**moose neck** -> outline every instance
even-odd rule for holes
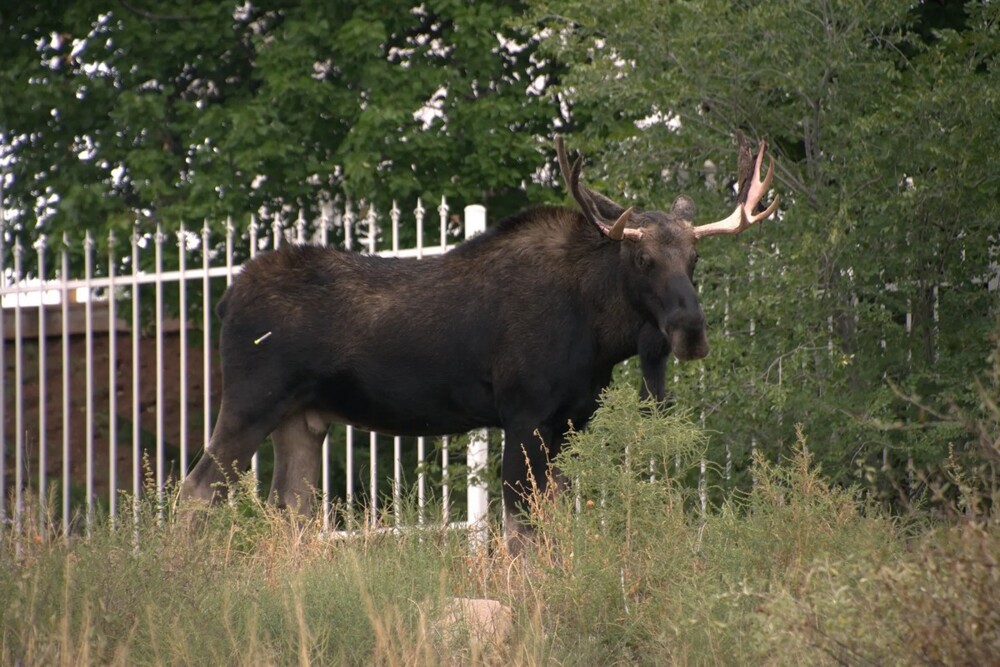
[[[617,363],[637,354],[639,332],[646,321],[634,307],[632,297],[628,292],[623,261],[618,243],[610,240],[602,242],[599,256],[601,261],[585,274],[583,289],[584,293],[594,295],[594,332],[599,348],[599,356],[611,363]]]
[[[563,207],[543,206],[528,210],[460,246],[444,257],[449,261],[468,262],[471,267],[491,266],[507,268],[495,274],[523,275],[538,273],[534,284],[552,283],[546,290],[557,289],[573,293],[587,319],[600,363],[612,365],[637,353],[639,332],[644,322],[627,290],[620,242],[608,239],[578,211]]]
[[[550,236],[545,252],[563,275],[572,276],[575,288],[590,318],[592,332],[597,348],[596,352],[602,363],[615,364],[637,354],[639,332],[645,321],[633,305],[634,301],[628,290],[621,248],[621,241],[613,241],[600,232],[580,212],[559,208],[562,220],[559,226],[561,233]]]

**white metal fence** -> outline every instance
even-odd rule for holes
[[[163,509],[170,483],[182,480],[193,458],[209,439],[218,398],[218,360],[212,342],[213,299],[240,269],[238,248],[251,257],[259,250],[290,242],[341,243],[348,250],[360,245],[375,254],[379,237],[389,248],[380,255],[420,257],[444,253],[455,242],[485,229],[485,209],[477,204],[465,208],[463,225],[441,199],[436,222],[419,201],[413,215],[415,244],[401,248],[403,215],[396,204],[381,225],[373,207],[363,207],[361,214],[325,205],[321,218],[308,225],[302,214],[287,227],[278,218],[265,230],[252,218],[244,233],[230,221],[214,228],[207,221],[200,230],[181,229],[169,237],[160,230],[133,233],[127,244],[109,235],[106,256],[96,257],[94,239],[88,230],[80,248],[64,237],[59,245],[41,237],[31,248],[12,246],[13,266],[3,266],[3,238],[0,234],[0,296],[3,300],[0,347],[0,518],[20,533],[26,517],[26,492],[58,499],[55,517],[45,502],[38,502],[38,523],[61,523],[62,531],[91,528],[98,512],[106,512],[112,524],[119,517],[121,497],[130,497],[137,517],[143,493],[153,489]],[[371,523],[400,523],[403,492],[414,495],[419,522],[438,522],[428,515],[432,483],[443,506],[442,522],[451,523],[453,504],[449,465],[458,455],[449,439],[416,439],[415,459],[403,461],[403,439],[369,434],[368,479],[359,480],[366,462],[355,460],[364,435],[348,426],[326,436],[320,488],[324,529],[335,530],[338,510],[365,511]],[[467,450],[467,521],[469,527],[484,527],[489,499],[483,477],[488,455],[486,431],[471,433]],[[378,447],[392,441],[392,470],[388,480],[380,472]],[[34,259],[34,276],[47,276],[51,261],[57,262],[56,279],[29,278],[21,264]],[[83,256],[83,278],[71,277],[71,258]],[[437,244],[424,244],[425,226],[438,225]],[[168,253],[176,257],[175,266],[166,266]],[[337,448],[344,455],[335,470]],[[337,485],[343,492],[336,498],[331,490]],[[439,452],[439,464],[427,458]],[[14,396],[3,395],[12,384]],[[430,469],[440,469],[432,481]]]
[[[101,511],[113,522],[122,510],[120,491],[128,492],[137,513],[142,492],[152,489],[163,508],[171,481],[181,481],[193,458],[209,439],[220,386],[211,327],[213,299],[240,269],[241,259],[284,243],[336,243],[389,256],[420,257],[439,254],[485,226],[485,208],[468,206],[461,221],[442,200],[435,213],[417,203],[408,230],[398,206],[380,218],[372,208],[336,210],[328,205],[318,220],[307,222],[302,216],[287,226],[277,218],[266,228],[253,220],[244,228],[206,223],[198,230],[133,232],[126,243],[111,236],[99,258],[90,233],[78,244],[40,239],[30,248],[15,244],[7,254],[0,234],[0,296],[3,300],[0,339],[0,519],[20,530],[25,517],[26,493],[58,498],[58,512],[48,517],[46,503],[39,503],[37,521],[61,523],[61,530],[88,529]],[[477,432],[459,446],[448,439],[394,439],[335,426],[324,442],[320,488],[324,529],[337,530],[338,510],[365,511],[371,523],[401,523],[404,496],[413,496],[418,522],[452,523],[462,499],[453,500],[456,481],[465,487],[466,524],[484,527],[489,498],[483,479],[488,455],[486,433]],[[743,313],[745,321],[730,323],[730,281],[721,279],[702,300],[724,339],[739,332],[752,345],[759,325],[754,312]],[[992,253],[987,278],[974,277],[971,282],[993,294],[1000,283],[1000,270]],[[728,486],[734,463],[728,438],[717,466],[722,485]],[[707,472],[702,460],[697,494],[703,511],[707,505]],[[931,308],[932,334],[938,333],[939,289],[934,287]],[[747,283],[765,282],[764,272],[755,269],[749,252]],[[465,462],[466,479],[448,477],[452,461]],[[834,321],[827,318],[829,362],[834,363]],[[913,305],[906,301],[904,336],[911,337]],[[444,508],[441,516],[429,516],[432,494]],[[773,382],[782,384],[782,356],[777,357]],[[71,257],[84,277],[71,277]],[[857,312],[850,312],[851,328],[858,329]],[[21,264],[33,266],[30,277]],[[749,450],[758,444],[751,434]],[[674,366],[673,385],[680,381]]]

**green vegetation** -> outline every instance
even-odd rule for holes
[[[431,220],[443,195],[458,207],[471,203],[487,204],[497,214],[516,211],[544,190],[529,179],[537,164],[537,135],[545,135],[551,109],[542,96],[526,94],[532,80],[549,72],[549,65],[532,62],[527,37],[504,24],[524,8],[517,1],[488,4],[370,0],[360,2],[260,3],[201,0],[174,6],[127,2],[112,7],[101,0],[34,0],[6,5],[0,13],[0,76],[5,92],[0,104],[0,154],[8,179],[2,191],[11,233],[30,246],[36,232],[55,240],[90,229],[101,249],[111,229],[123,240],[134,230],[150,234],[159,222],[165,231],[200,228],[206,219],[220,227],[229,215],[242,232],[252,213],[268,224],[278,215],[293,220],[301,209],[310,221],[318,217],[321,201],[365,200],[386,214],[394,198],[408,215],[421,195]]]
[[[775,465],[758,456],[751,470],[755,484],[704,513],[670,471],[698,459],[706,436],[684,416],[643,409],[633,390],[618,386],[607,393],[590,431],[575,434],[561,464],[567,476],[577,480],[576,492],[538,499],[538,548],[531,557],[512,562],[501,554],[498,535],[491,554],[473,551],[463,534],[432,529],[399,534],[364,530],[351,540],[323,535],[315,522],[297,523],[267,507],[247,488],[195,528],[183,521],[159,526],[155,504],[147,503],[137,526],[125,515],[118,530],[98,526],[91,537],[65,541],[57,536],[5,533],[0,558],[0,662],[7,664],[428,664],[985,664],[1000,651],[1000,616],[994,603],[1000,593],[1000,527],[994,518],[973,512],[960,521],[928,522],[926,514],[893,519],[854,490],[831,485],[810,456],[803,428],[789,458]],[[513,630],[503,642],[479,641],[442,626],[442,615],[452,597],[492,598],[512,607]]]
[[[713,437],[708,458],[720,465],[731,454],[735,480],[747,487],[753,448],[763,448],[771,461],[786,454],[798,422],[811,426],[811,448],[831,479],[846,484],[861,482],[888,503],[917,501],[922,489],[910,470],[940,474],[952,445],[958,458],[977,450],[974,441],[948,415],[954,405],[968,412],[979,404],[969,381],[983,368],[998,315],[996,292],[985,288],[997,275],[996,183],[1000,182],[1000,137],[997,133],[1000,9],[995,2],[897,2],[893,0],[807,0],[800,2],[533,0],[526,24],[545,27],[540,53],[565,65],[564,74],[550,92],[570,111],[571,144],[591,158],[584,175],[599,191],[642,207],[665,208],[682,191],[697,201],[699,220],[719,219],[731,210],[736,165],[735,132],[767,139],[776,158],[775,190],[783,198],[779,217],[732,239],[711,239],[699,244],[698,280],[713,351],[703,362],[676,367],[675,401],[702,416]],[[717,185],[703,186],[710,174]]]

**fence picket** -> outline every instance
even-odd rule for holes
[[[154,282],[155,360],[156,379],[155,394],[156,413],[155,426],[155,473],[157,512],[159,520],[163,521],[165,508],[164,486],[165,482],[165,460],[164,421],[163,415],[165,407],[164,398],[163,330],[164,326],[162,266],[162,248],[165,237],[162,232],[161,226],[157,224],[154,239],[154,257],[155,267],[154,272],[159,278]]]
[[[330,467],[330,436],[329,431],[325,436],[322,443],[321,488],[321,506],[322,528],[325,534],[331,531],[331,490]],[[324,203],[321,208],[321,215],[319,223],[319,244],[324,247],[328,246],[329,232],[332,217],[330,211],[332,204]],[[251,253],[255,252],[251,248]]]
[[[447,526],[450,522],[450,504],[451,504],[449,479],[450,481],[449,468],[450,463],[449,450],[450,438],[446,436],[442,438],[441,458],[442,466],[442,522]]]
[[[353,459],[354,439],[354,428],[348,424],[345,428],[345,457],[346,479],[346,505],[349,516],[353,517],[355,509],[354,506],[355,493],[354,484],[354,463]]]
[[[423,527],[425,520],[426,488],[426,472],[425,468],[426,456],[426,442],[424,437],[417,437],[417,477],[418,481],[417,492],[418,514],[418,525]]]
[[[117,503],[117,397],[116,386],[117,364],[116,287],[115,283],[116,273],[114,249],[117,241],[112,230],[108,238],[108,271],[109,285],[107,289],[108,315],[108,408],[108,464],[109,484],[108,497],[110,522],[112,527],[116,526],[118,508]]]
[[[132,364],[132,494],[133,525],[138,529],[141,508],[140,504],[142,483],[141,436],[140,371],[140,338],[138,334],[140,330],[140,292],[138,280],[139,270],[139,236],[138,227],[134,226],[131,238],[131,246],[132,284],[131,288]],[[138,533],[134,537],[138,543]]]
[[[203,410],[203,437],[202,446],[207,447],[210,440],[212,423],[211,414],[211,319],[211,290],[209,274],[210,258],[210,230],[207,219],[203,224],[201,244],[203,277],[202,282],[203,295],[202,312],[202,339],[203,357],[202,380],[204,405]]]
[[[377,435],[374,431],[369,433],[369,505],[367,509],[369,513],[369,520],[372,527],[378,526],[378,472],[377,465],[378,461],[377,452]]]
[[[23,391],[15,390],[15,487],[14,524],[15,536],[22,536],[23,504],[24,500],[23,496],[24,438],[24,416]],[[21,297],[18,293],[14,306],[15,338],[15,386],[19,388],[24,386],[23,367],[23,335],[21,317]],[[18,284],[22,277],[22,247],[19,240],[15,240],[13,251],[14,260],[13,283]]]
[[[179,472],[178,477],[182,482],[187,474],[188,464],[188,416],[187,412],[188,388],[187,378],[188,368],[187,345],[187,281],[186,277],[187,263],[187,232],[183,222],[177,234],[178,242],[178,265],[179,269],[178,292],[178,314],[180,322],[179,333],[179,375],[178,380],[179,402]]]
[[[416,223],[416,254],[417,258],[423,258],[423,253],[424,221],[425,210],[422,204],[422,199],[418,197],[416,207],[414,212]]]
[[[85,358],[86,362],[85,381],[86,403],[85,431],[86,453],[86,528],[88,535],[93,526],[95,508],[94,503],[94,402],[93,367],[94,363],[93,342],[93,257],[94,241],[88,229],[84,241],[84,256],[86,289],[85,308]]]
[[[70,520],[70,493],[71,479],[70,456],[71,446],[70,399],[71,393],[69,360],[70,356],[70,338],[69,327],[63,325],[62,330],[61,341],[62,363],[62,424],[63,428],[62,451],[62,528],[64,534],[69,534]],[[60,277],[62,281],[61,298],[61,315],[63,324],[69,321],[69,292],[67,279],[69,275],[69,242],[67,237],[64,233],[61,254],[61,267]]]
[[[34,244],[37,253],[38,273],[41,291],[37,310],[38,326],[37,339],[38,351],[37,360],[39,388],[38,395],[39,408],[38,413],[38,493],[41,498],[46,498],[47,440],[47,414],[46,333],[45,300],[44,296],[45,258],[46,238],[43,233]],[[39,503],[38,514],[38,526],[39,531],[45,530],[46,514],[44,503]]]

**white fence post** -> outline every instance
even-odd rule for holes
[[[486,484],[483,478],[488,462],[488,438],[486,429],[471,431],[467,454],[468,481],[467,500],[467,522],[473,547],[484,546],[488,537],[488,510],[489,500]],[[468,239],[484,231],[486,227],[486,208],[481,205],[470,205],[465,208],[465,238]]]

